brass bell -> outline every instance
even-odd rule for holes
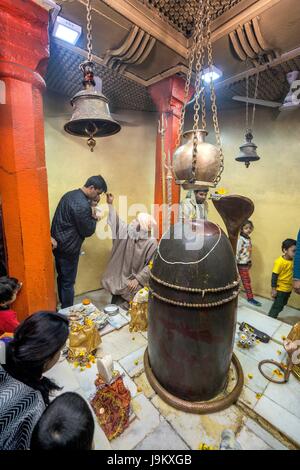
[[[234,159],[237,161],[246,163],[245,164],[246,168],[248,168],[251,162],[256,161],[260,159],[256,152],[257,147],[255,143],[252,142],[253,137],[252,132],[248,130],[245,136],[246,142],[240,146],[240,152],[239,156]]]
[[[188,131],[183,134],[183,137],[188,141],[176,149],[173,158],[173,167],[175,178],[175,183],[181,185],[185,190],[191,189],[195,190],[203,187],[214,187],[216,186],[215,182],[220,170],[220,152],[217,147],[205,141],[208,132],[203,129],[197,129],[196,131],[192,130]],[[195,169],[193,166],[194,136],[196,132],[197,138],[197,152]]]
[[[109,136],[115,134],[120,131],[121,127],[119,123],[114,120],[110,114],[108,103],[108,99],[103,95],[100,89],[96,85],[93,73],[93,63],[88,61],[80,65],[84,75],[84,81],[83,79],[84,90],[79,91],[71,100],[71,104],[74,109],[71,119],[64,126],[65,131],[73,135],[83,137],[88,137],[88,144],[92,152],[96,144],[95,138]]]

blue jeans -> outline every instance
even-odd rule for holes
[[[64,257],[59,254],[55,254],[55,260],[57,275],[57,282],[59,299],[61,303],[61,308],[66,308],[74,304],[74,287],[76,279],[77,272],[79,259],[79,254],[71,257]]]

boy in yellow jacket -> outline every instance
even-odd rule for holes
[[[296,249],[296,240],[290,239],[283,240],[282,247],[283,255],[275,260],[272,275],[272,291],[271,295],[274,300],[273,304],[268,314],[270,317],[277,318],[279,314],[287,303],[291,294],[293,286],[293,265]]]

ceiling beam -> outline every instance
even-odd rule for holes
[[[102,0],[102,2],[109,6],[134,24],[138,26],[142,29],[177,53],[182,57],[186,58],[188,50],[188,40],[184,35],[178,32],[164,20],[160,18],[157,14],[137,0]]]
[[[300,47],[297,48],[283,54],[276,58],[271,62],[252,68],[221,81],[215,84],[215,88],[218,89],[228,86],[237,82],[245,79],[247,75],[250,76],[257,74],[257,72],[262,72],[270,68],[272,68],[287,62],[287,61],[295,59],[296,57],[300,57]]]
[[[187,39],[184,35],[168,24],[166,20],[161,18],[156,12],[144,5],[138,0],[101,0],[101,1],[138,26],[182,57],[187,58],[188,51],[191,46],[192,39]],[[280,2],[282,0],[244,0],[212,22],[212,43],[233,31],[241,24],[245,23],[269,8]]]

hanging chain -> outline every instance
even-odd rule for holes
[[[88,61],[91,62],[92,60],[92,24],[91,19],[92,21],[91,14],[92,10],[91,5],[91,0],[87,0],[87,43],[88,57]]]
[[[251,126],[249,126],[249,77],[249,73],[247,73],[246,78],[246,135],[249,131],[250,132],[252,133],[254,126],[255,115],[256,109],[256,103],[253,103],[252,113]],[[257,97],[259,80],[259,69],[257,69],[256,77],[255,80],[254,99],[258,98]],[[259,66],[260,64],[260,59],[259,61]]]
[[[184,103],[181,110],[180,122],[179,126],[179,130],[176,143],[176,148],[179,146],[182,138],[184,126],[184,122],[186,109],[188,103],[189,95],[194,63],[195,59],[195,55],[197,43],[197,39],[199,32],[199,28],[197,28],[198,23],[200,19],[200,9],[199,9],[196,16],[196,26],[194,30],[193,39],[193,44],[188,55],[189,66],[188,67],[188,73],[186,78],[184,94]]]
[[[258,98],[257,97],[258,88],[259,78],[259,69],[257,70],[255,86],[254,99]],[[255,102],[253,106],[252,117],[251,126],[251,130],[253,130],[254,126],[255,113],[256,109],[256,104]]]
[[[197,52],[196,57],[196,68],[195,93],[194,114],[193,137],[193,144],[192,167],[192,176],[190,182],[196,181],[197,153],[198,155],[198,134],[199,124],[200,98],[202,105],[202,122],[205,122],[205,105],[203,108],[203,96],[204,92],[201,85],[203,81],[202,76],[202,71],[204,62],[205,44],[204,45],[205,29],[206,25],[205,22],[207,2],[205,0],[201,2],[199,9],[199,16],[197,24],[197,31],[198,31],[196,47]],[[204,100],[205,102],[205,95]]]
[[[215,187],[219,183],[222,174],[224,170],[224,156],[222,147],[221,142],[220,132],[218,118],[216,100],[216,95],[213,80],[211,75],[210,86],[210,95],[212,112],[213,122],[216,139],[217,145],[219,149],[220,161],[220,165],[218,173],[214,181]],[[212,9],[211,2],[212,1],[208,0],[207,36],[208,65],[208,66],[212,71],[213,59],[212,49],[211,32],[211,19]]]

